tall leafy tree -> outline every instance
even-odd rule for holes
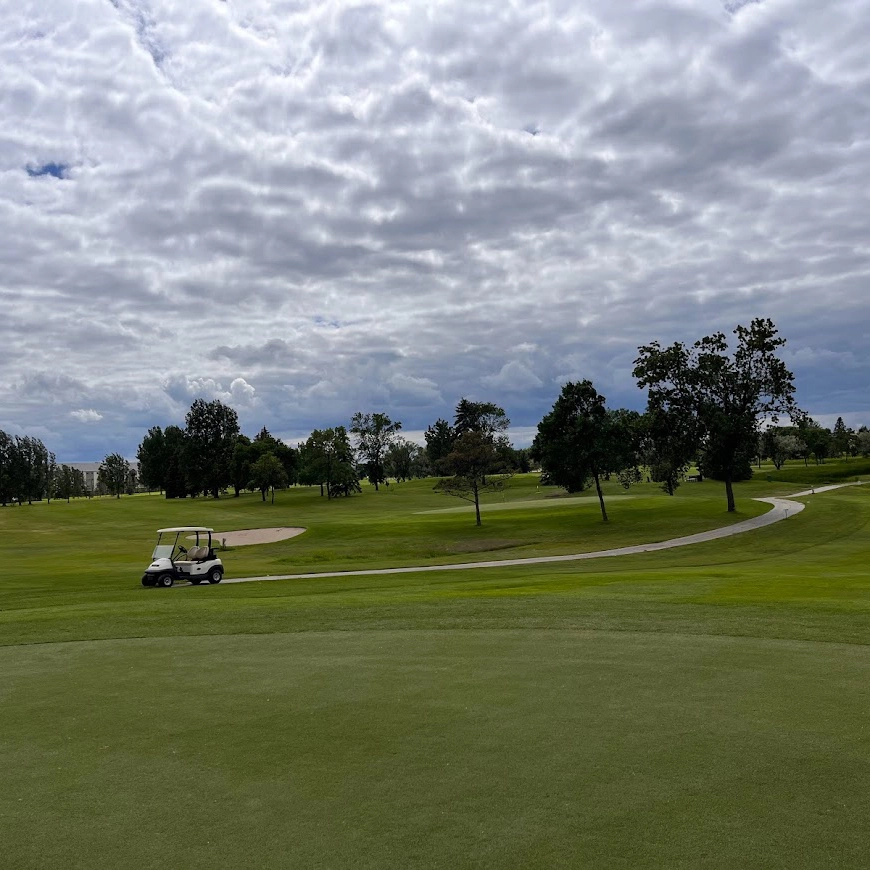
[[[440,418],[428,428],[424,434],[429,462],[436,470],[440,463],[452,450],[457,436],[453,428],[446,420]]]
[[[853,430],[846,426],[842,417],[838,417],[832,431],[832,453],[836,456],[851,455],[854,442],[854,434]]]
[[[723,332],[704,337],[688,347],[680,341],[664,348],[657,342],[639,348],[639,356],[635,361],[634,374],[639,386],[648,389],[649,408],[679,415],[692,422],[711,462],[721,470],[725,484],[728,512],[736,509],[732,484],[747,456],[751,456],[761,420],[766,418],[776,422],[778,415],[787,413],[795,420],[800,414],[794,399],[793,375],[776,353],[785,343],[770,319],[754,319],[748,328],[738,325],[734,331],[737,341],[733,355]]]
[[[247,487],[251,479],[251,466],[258,457],[253,454],[251,438],[239,433],[234,446],[231,467],[231,484],[234,490],[234,497],[238,498],[242,490]]]
[[[618,474],[626,485],[636,478],[637,452],[637,435],[639,414],[622,410],[610,411],[606,408],[605,397],[597,393],[591,381],[585,380],[579,383],[568,382],[563,388],[551,411],[538,425],[538,431],[531,447],[532,456],[540,461],[542,470],[551,482],[563,487],[569,492],[581,491],[589,479],[595,483],[603,522],[609,521],[600,481],[610,474]]]
[[[186,469],[191,491],[209,493],[217,499],[220,493],[231,481],[233,452],[239,431],[237,411],[217,400],[207,402],[202,399],[196,399],[185,418],[186,434]]]
[[[299,472],[299,456],[296,450],[271,434],[267,428],[263,427],[253,440],[250,453],[251,461],[255,462],[261,456],[267,453],[274,455],[281,464],[286,480],[282,486],[286,486],[297,481]]]
[[[385,474],[393,477],[398,481],[408,480],[415,476],[416,471],[419,467],[419,461],[423,451],[418,445],[406,439],[398,438],[387,448],[384,460]]]
[[[42,458],[43,470],[43,489],[46,500],[49,503],[54,496],[58,473],[58,469],[55,453],[47,450]]]
[[[183,429],[177,426],[167,426],[164,432],[165,452],[165,461],[163,482],[166,499],[185,498],[189,493],[187,478],[185,467],[187,451],[186,446],[187,437]]]
[[[46,475],[50,462],[48,450],[40,439],[29,436],[15,436],[11,454],[11,477],[12,489],[21,505],[26,500],[30,505],[34,499],[38,500],[44,497],[46,489]]]
[[[276,488],[283,488],[287,486],[287,475],[280,461],[273,452],[265,452],[251,465],[251,486],[255,489],[259,489],[262,495],[262,500],[265,501],[267,492],[271,489],[271,500],[274,505],[274,493]]]
[[[765,439],[766,452],[777,471],[781,469],[787,460],[800,455],[805,446],[801,440],[793,434],[774,433],[770,439]]]
[[[14,476],[15,454],[15,443],[12,437],[0,429],[0,505],[5,506],[15,496]]]
[[[468,432],[479,432],[491,441],[499,456],[500,464],[513,467],[513,449],[507,436],[510,420],[502,407],[490,402],[473,402],[463,397],[456,405],[453,429],[457,438]]]
[[[489,402],[474,402],[462,397],[456,407],[453,428],[457,436],[469,431],[481,432],[487,435],[494,436],[505,433],[510,425],[510,421],[503,408]]]
[[[434,487],[435,491],[466,500],[474,504],[477,527],[481,525],[480,500],[481,493],[502,491],[513,472],[505,462],[504,454],[498,450],[493,436],[482,431],[467,430],[457,438],[450,453],[440,461],[442,469],[452,476],[443,479]]]
[[[150,428],[137,449],[137,458],[139,465],[139,480],[150,490],[163,491],[166,485],[167,455],[165,434],[159,425]]]
[[[126,491],[130,470],[130,465],[122,455],[115,453],[106,456],[100,466],[98,472],[100,481],[106,488],[109,494],[119,498],[122,493]]]
[[[356,438],[358,454],[370,482],[374,484],[377,492],[380,483],[386,479],[384,460],[387,451],[396,438],[402,427],[401,422],[391,420],[389,416],[381,412],[369,413],[357,412],[352,418],[350,430]]]
[[[669,495],[674,495],[697,449],[697,438],[696,431],[691,419],[684,418],[676,412],[657,408],[647,410],[640,423],[640,460],[649,467],[650,476],[653,481],[661,484],[661,488]]]
[[[66,464],[62,464],[58,470],[55,493],[58,498],[65,499],[69,502],[72,497],[80,495],[77,486],[77,479],[76,472],[77,470]]]
[[[800,437],[808,447],[808,455],[812,455],[817,465],[823,464],[830,455],[832,450],[833,438],[831,431],[811,418],[807,417],[799,421],[798,430]]]
[[[300,478],[303,483],[321,485],[321,495],[325,491],[328,499],[341,495],[348,495],[354,491],[360,491],[356,470],[353,451],[347,431],[343,426],[322,430],[314,430],[301,448],[302,466]]]

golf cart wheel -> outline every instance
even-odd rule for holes
[[[221,582],[222,578],[222,572],[219,568],[215,567],[210,570],[208,574],[208,582],[211,584],[216,584]]]
[[[160,575],[157,582],[159,586],[164,588],[168,588],[172,586],[174,582],[174,578],[172,574],[168,573],[165,573]]]
[[[191,577],[189,582],[193,585],[198,585],[202,582],[202,578],[200,577]]]

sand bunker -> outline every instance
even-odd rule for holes
[[[237,546],[270,543],[292,538],[306,531],[306,528],[292,527],[252,529],[213,533],[213,541],[222,542],[227,546]]]

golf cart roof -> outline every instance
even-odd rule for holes
[[[170,528],[157,529],[158,534],[167,533],[188,532],[213,533],[213,528],[199,527],[170,527]]]

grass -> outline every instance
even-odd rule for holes
[[[174,503],[148,497],[0,510],[0,555],[9,569],[0,583],[0,818],[6,867],[130,867],[864,867],[868,848],[870,652],[870,486],[813,495],[801,515],[752,533],[673,551],[589,562],[457,572],[330,578],[166,590],[143,589],[137,584],[158,525],[204,523],[221,529],[302,524],[309,532],[280,544],[232,550],[224,555],[231,575],[446,561],[593,549],[669,537],[727,522],[721,484],[688,484],[671,500],[645,484],[610,506],[611,524],[602,525],[596,504],[553,499],[529,477],[522,479],[477,530],[466,513],[416,513],[452,506],[420,482],[327,505],[312,489],[279,494],[274,509],[252,498]],[[749,497],[790,492],[826,482],[795,465],[794,480],[757,478],[738,487],[739,519],[767,509]],[[837,481],[869,473],[854,460]]]

